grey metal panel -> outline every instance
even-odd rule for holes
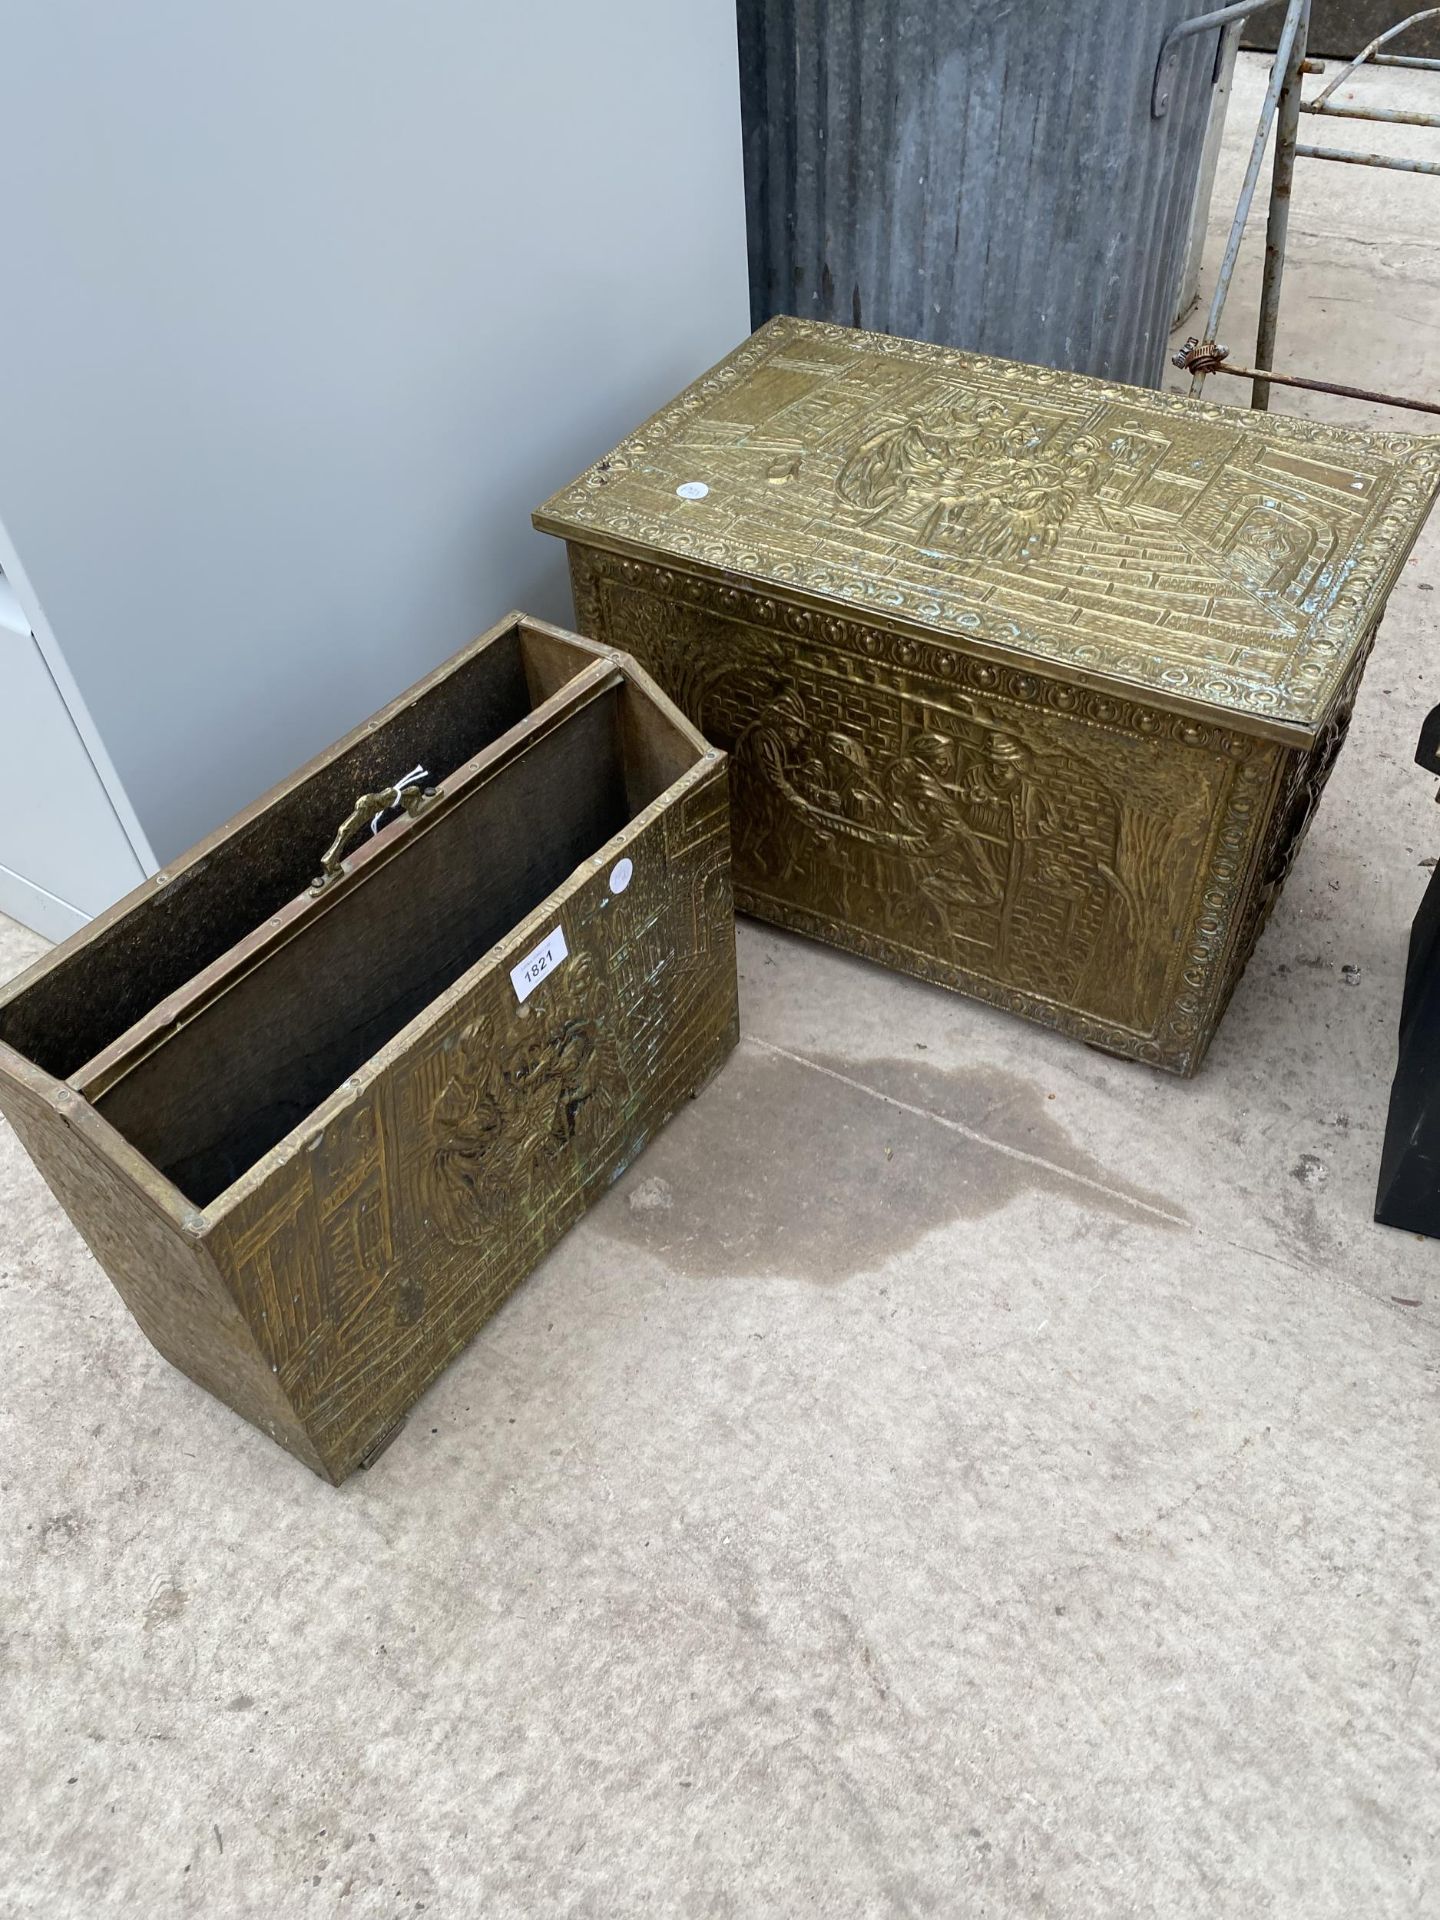
[[[0,815],[0,909],[50,938],[64,938],[141,881],[143,873],[34,636],[0,623],[0,684],[6,727],[4,760],[8,799]]]
[[[0,513],[122,791],[163,863],[515,604],[568,617],[570,596],[559,546],[529,529],[527,509],[733,345],[748,316],[734,16],[727,6],[551,0],[533,7],[440,0],[411,12],[389,0],[169,0],[132,11],[102,0],[25,0],[2,9],[7,85],[0,129],[5,298],[0,298]]]
[[[1211,106],[1203,145],[1180,285],[1171,325],[1176,328],[1189,311],[1198,304],[1211,205],[1243,23],[1238,21],[1224,28],[1217,52]]]
[[[1174,23],[1207,9],[1200,0],[738,0],[753,323],[786,311],[1157,386],[1180,279],[1210,101],[1218,31],[1185,42],[1169,112],[1152,118],[1151,93],[1161,42]]]

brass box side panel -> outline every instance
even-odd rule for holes
[[[940,637],[1008,664],[1049,672],[1281,739],[1313,735],[1323,722],[1440,489],[1440,441],[1253,412],[782,315],[770,323],[534,514],[538,527],[584,545],[745,580],[804,606]]]
[[[1266,830],[1256,849],[1253,874],[1245,891],[1243,910],[1237,927],[1223,995],[1215,1014],[1217,1021],[1250,960],[1302,846],[1348,731],[1363,674],[1376,638],[1373,630],[1352,665],[1326,724],[1310,747],[1278,754],[1273,793],[1265,814]]]
[[[968,655],[951,646],[824,615],[765,594],[571,544],[577,620],[591,634],[633,651],[699,729],[731,752],[735,889],[741,909],[1047,1024],[1105,1049],[1186,1075],[1197,1069],[1227,993],[1249,878],[1265,833],[1282,749],[1253,736]]]
[[[650,808],[521,926],[480,970],[465,977],[359,1075],[354,1090],[319,1110],[305,1136],[276,1149],[259,1177],[218,1203],[209,1241],[276,1376],[304,1424],[327,1477],[339,1481],[357,1466],[506,1297],[673,1113],[720,1065],[739,1037],[725,762],[713,755]],[[520,1004],[508,970],[557,924],[563,929],[570,956]],[[608,877],[621,851],[634,862],[628,887],[612,895]]]
[[[0,1044],[0,1107],[32,1160],[147,1337],[165,1359],[316,1472],[324,1474],[324,1465],[203,1243],[199,1218],[193,1233],[155,1196],[145,1193],[106,1150],[110,1139],[125,1153],[122,1142],[85,1110],[77,1097]],[[156,1177],[157,1192],[172,1192]]]

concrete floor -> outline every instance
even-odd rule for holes
[[[1419,720],[1440,694],[1440,524],[1404,572],[1328,799],[1200,1080],[1182,1085],[751,923],[740,927],[745,1042],[727,1071],[541,1268],[435,1388],[377,1469],[334,1493],[176,1374],[149,1349],[8,1133],[0,1139],[6,1341],[0,1467],[9,1573],[3,1621],[0,1914],[59,1916],[707,1915],[1294,1916],[1440,1915],[1440,1672],[1433,1621],[1440,1561],[1440,1247],[1370,1224],[1406,933],[1440,840],[1431,782],[1410,764]],[[1302,163],[1282,333],[1283,364],[1436,393],[1440,182]],[[1217,205],[1229,203],[1264,72],[1245,58]],[[1224,332],[1248,354],[1258,230]],[[1440,77],[1389,76],[1375,97],[1440,106]],[[17,967],[40,943],[8,928],[0,950]],[[1425,134],[1375,140],[1419,153]]]

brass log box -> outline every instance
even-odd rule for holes
[[[719,1067],[738,1035],[725,764],[627,657],[515,614],[62,946],[0,995],[0,1108],[152,1342],[174,1364],[333,1483],[374,1456],[433,1377],[658,1128]]]
[[[1440,442],[1273,417],[824,324],[778,317],[535,514],[535,525],[567,540],[578,626],[589,636],[629,647],[706,736],[731,751],[736,898],[744,910],[1183,1076],[1195,1072],[1289,866],[1334,758],[1383,605],[1440,483]]]

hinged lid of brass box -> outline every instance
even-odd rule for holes
[[[1440,485],[1440,441],[1274,417],[829,325],[777,318],[535,514],[536,525],[575,542],[771,585],[790,601],[837,610],[887,628],[953,637],[969,653],[1050,670],[1069,681],[1139,696],[1294,745],[1312,740],[1326,721]]]

